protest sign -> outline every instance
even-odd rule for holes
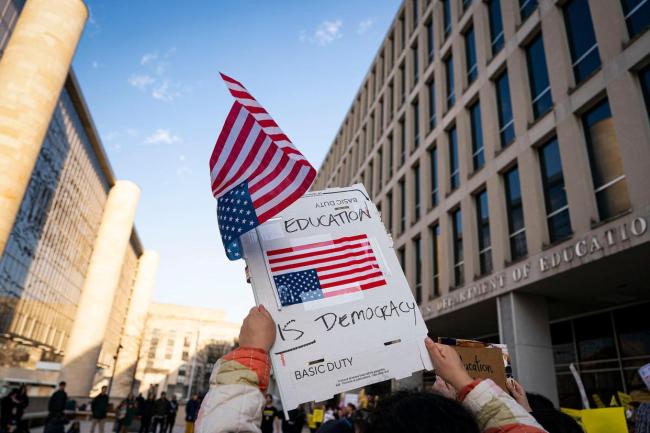
[[[505,391],[508,392],[506,385],[506,377],[502,353],[501,349],[495,348],[453,346],[458,353],[469,375],[474,379],[491,379]]]
[[[561,408],[562,412],[570,416],[577,421],[586,433],[628,433],[627,424],[623,407],[611,407],[609,408],[587,409],[580,410]]]
[[[413,372],[433,368],[424,343],[427,330],[393,248],[392,241],[381,222],[379,213],[360,183],[347,188],[335,188],[306,194],[278,215],[240,238],[244,257],[248,266],[256,302],[265,305],[277,324],[277,337],[270,353],[271,360],[285,410],[290,410],[305,402],[326,400],[337,394],[381,381],[409,377]]]
[[[650,390],[650,363],[647,363],[638,370],[639,374],[644,382],[647,388]]]

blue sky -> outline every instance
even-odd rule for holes
[[[87,0],[91,14],[74,60],[74,68],[117,177],[134,181],[143,189],[135,224],[146,248],[155,249],[161,253],[161,264],[154,298],[158,301],[225,309],[231,320],[241,320],[254,302],[251,289],[245,282],[243,261],[229,263],[223,252],[216,221],[216,202],[210,192],[208,159],[232,100],[218,76],[220,70],[242,82],[263,105],[302,152],[318,168],[401,2],[396,0],[257,1]]]

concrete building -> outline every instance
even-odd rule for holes
[[[580,407],[579,394],[568,365],[575,363],[589,395],[599,394],[605,402],[617,391],[631,392],[644,388],[636,369],[650,361],[650,322],[645,317],[650,305],[650,126],[648,120],[650,104],[650,1],[586,0],[406,0],[400,7],[320,169],[314,189],[363,182],[379,209],[432,335],[486,339],[507,343],[514,363],[514,373],[530,391],[540,392],[567,406]]]
[[[158,395],[163,390],[182,399],[195,393],[201,395],[207,392],[209,385],[209,378],[215,362],[236,344],[241,324],[229,322],[225,319],[225,313],[221,310],[168,304],[152,303],[147,316],[136,376],[138,391],[144,394],[152,392]]]
[[[158,255],[144,251],[133,224],[140,189],[129,181],[116,181],[70,64],[88,14],[83,0],[0,0],[0,388],[23,383],[30,384],[31,395],[49,395],[60,378],[67,380],[69,396],[86,398],[93,388],[109,382],[111,377],[122,378],[113,389],[113,396],[124,396],[130,391],[139,349],[143,319],[152,291]]]

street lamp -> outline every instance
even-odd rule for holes
[[[114,362],[112,368],[112,373],[110,377],[107,389],[107,395],[110,397],[111,390],[115,374],[117,362],[118,357],[120,352],[123,347],[121,344],[119,344],[116,351],[115,355],[113,357]]]

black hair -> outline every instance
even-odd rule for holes
[[[370,417],[368,433],[480,433],[477,423],[472,414],[468,411],[458,402],[436,394],[423,392],[407,391],[400,391],[380,401]]]
[[[540,394],[527,392],[526,395],[530,406],[533,411],[542,410],[551,410],[556,409],[552,401],[546,397]]]
[[[570,416],[556,409],[543,409],[531,412],[531,414],[544,429],[550,433],[583,433],[583,431],[579,424]]]

